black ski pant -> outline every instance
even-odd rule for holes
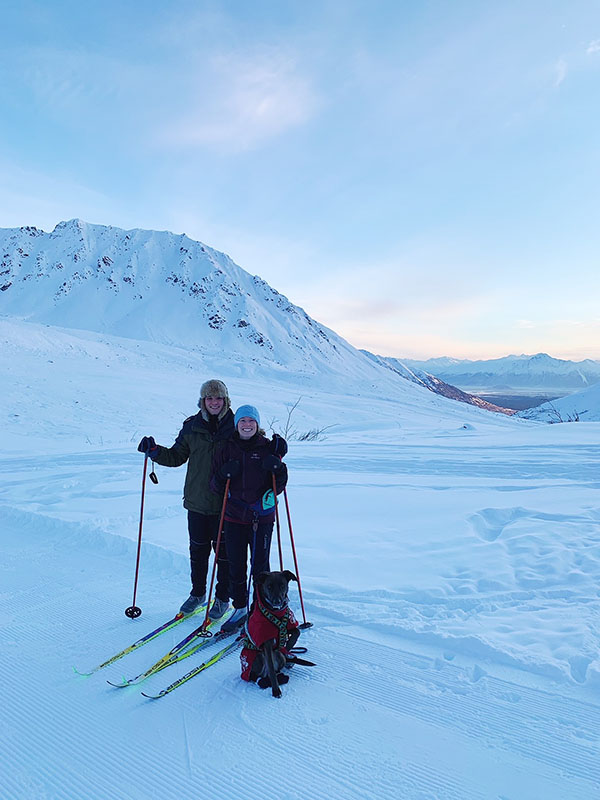
[[[254,579],[263,571],[270,571],[269,557],[273,527],[273,520],[259,522],[255,533],[252,524],[243,524],[226,521],[224,528],[229,562],[230,588],[232,601],[235,608],[244,608],[247,604],[247,557],[250,550],[252,570],[252,575]]]
[[[191,594],[199,597],[205,594],[207,587],[207,576],[211,546],[215,549],[218,531],[219,515],[206,515],[188,510],[188,525],[192,589]],[[216,596],[223,601],[229,601],[229,569],[225,541],[222,535],[218,554]]]

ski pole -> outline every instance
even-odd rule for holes
[[[273,494],[275,506],[276,525],[277,531],[277,539],[279,555],[280,570],[283,571],[283,558],[282,551],[281,532],[280,519],[278,509],[278,505],[276,487],[276,482],[275,475],[273,472],[272,476],[273,490]]]
[[[224,492],[223,501],[220,517],[217,538],[215,546],[215,555],[211,577],[211,581],[207,601],[206,615],[201,627],[202,633],[206,636],[213,635],[205,629],[207,629],[209,622],[210,599],[211,600],[218,559],[222,533],[224,524],[224,519],[230,484],[231,477],[228,475]]]
[[[146,452],[144,460],[142,483],[141,502],[137,550],[136,565],[134,584],[132,605],[125,610],[125,615],[132,619],[139,617],[143,611],[135,605],[139,570],[141,547],[144,503],[145,491],[145,484],[148,459],[148,455]]]
[[[250,597],[250,589],[252,585],[255,590],[254,579],[254,569],[258,523],[258,519],[254,519],[252,524],[253,532],[253,538],[250,557],[250,572],[247,584],[247,601],[246,608],[248,619],[250,616],[250,608],[251,604]]]
[[[299,572],[295,546],[292,525],[286,488],[284,488],[284,496],[289,530],[294,562],[295,569],[298,580],[298,585],[300,600],[304,622],[299,627],[302,629],[312,627],[313,623],[307,622],[306,618]]]

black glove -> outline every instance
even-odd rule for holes
[[[271,452],[276,455],[282,458],[287,454],[288,450],[288,446],[286,440],[281,436],[277,434],[273,434],[271,442]]]
[[[278,456],[274,455],[266,455],[262,460],[262,467],[267,471],[275,473],[282,470],[283,466],[281,461]]]
[[[240,470],[240,462],[237,460],[229,460],[222,465],[219,470],[220,476],[226,479],[235,477],[239,474]]]
[[[138,451],[147,454],[151,451],[156,449],[157,445],[153,437],[148,437],[144,436],[141,440],[138,446]]]

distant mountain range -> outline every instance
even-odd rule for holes
[[[511,415],[515,411],[489,402],[477,396],[463,391],[455,386],[447,383],[438,377],[417,368],[410,369],[405,363],[396,358],[377,356],[363,349],[364,354],[376,363],[394,372],[407,380],[430,390],[447,398],[467,403],[486,410]]]
[[[411,369],[423,370],[468,392],[483,393],[505,393],[515,390],[564,394],[582,389],[600,381],[600,361],[589,359],[581,361],[571,361],[554,358],[544,353],[533,355],[510,355],[502,358],[486,360],[464,360],[445,357],[422,361],[402,358],[402,363]],[[393,363],[397,359],[386,359]]]

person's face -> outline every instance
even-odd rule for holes
[[[252,438],[257,431],[258,427],[256,420],[250,417],[243,417],[238,421],[237,428],[240,438],[246,440]]]
[[[213,415],[217,415],[220,413],[224,406],[225,401],[224,398],[220,397],[207,396],[205,399],[206,408],[209,414]]]

